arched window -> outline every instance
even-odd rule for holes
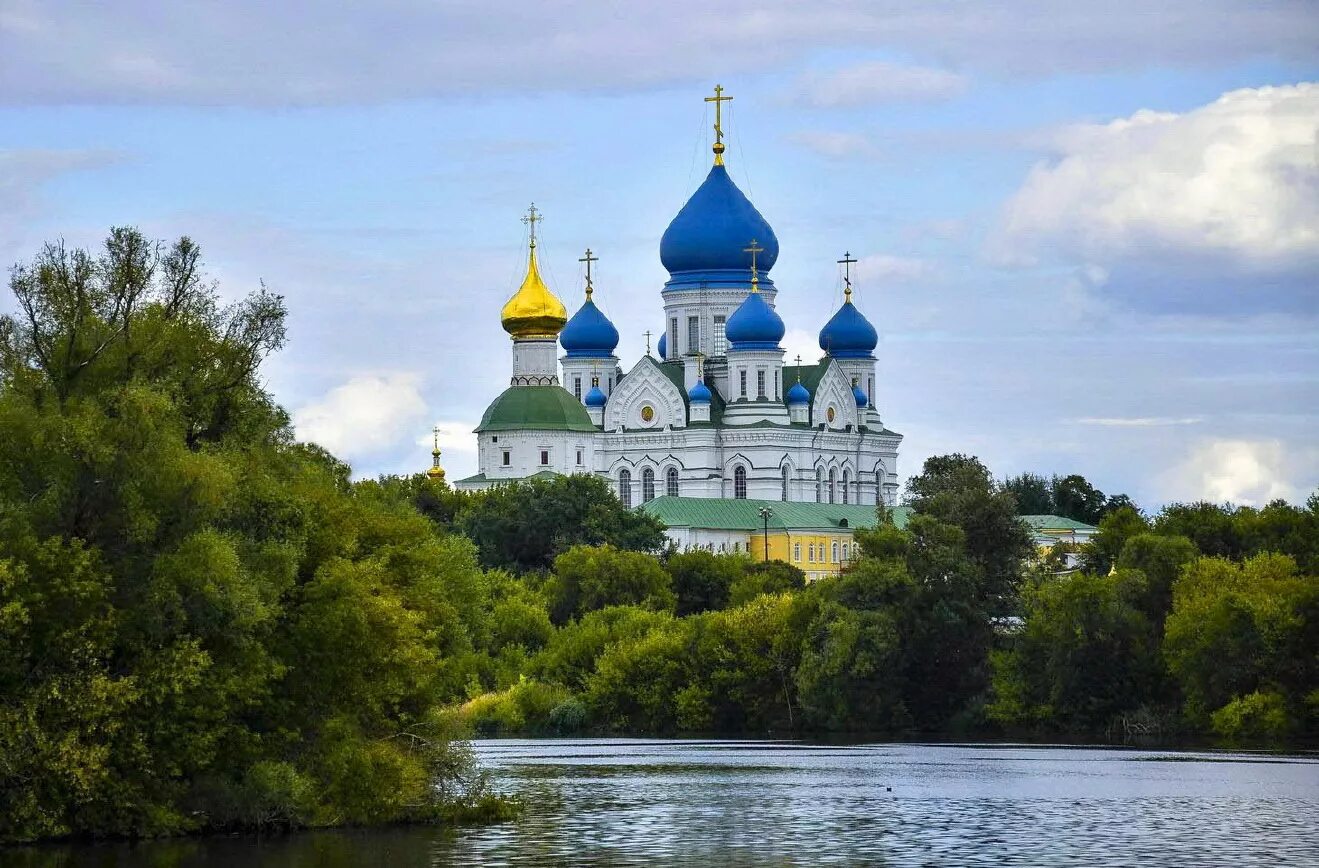
[[[625,507],[632,507],[632,480],[630,470],[624,469],[619,472],[618,485],[619,497]]]
[[[642,470],[642,502],[647,502],[655,498],[655,478],[654,469],[647,467]]]
[[[883,493],[883,486],[885,475],[885,471],[882,464],[875,469],[875,504],[878,506],[884,504]]]
[[[831,547],[831,556],[832,562],[837,563],[839,562],[839,544],[837,541],[833,541]]]
[[[817,468],[815,486],[815,500],[817,503],[821,503],[823,499],[823,473],[822,469]]]
[[[747,488],[746,469],[741,464],[734,467],[734,495],[735,499],[747,499]]]
[[[667,470],[666,477],[666,495],[676,497],[679,495],[679,473],[677,467],[671,467]]]
[[[813,542],[808,544],[808,562],[814,563],[815,559],[815,545]]]
[[[793,560],[800,563],[801,557],[801,547],[799,542],[795,542],[793,546]]]
[[[842,558],[845,563],[849,557],[849,543],[842,543]]]
[[[785,464],[782,468],[781,500],[785,502],[789,499],[788,493],[789,485],[789,468]]]
[[[828,499],[829,503],[836,503],[837,474],[837,470],[831,468],[829,472]]]
[[[844,469],[842,477],[842,501],[845,505],[849,503],[850,475],[850,471]]]

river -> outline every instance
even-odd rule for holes
[[[517,822],[449,831],[431,828],[325,831],[262,839],[242,837],[0,851],[0,862],[28,868],[356,868],[467,865],[741,865],[752,866],[837,865],[1264,866],[1319,864],[1319,760],[1312,756],[987,744],[880,744],[838,745],[764,741],[589,739],[478,741],[477,754],[505,790],[523,794],[529,808]]]

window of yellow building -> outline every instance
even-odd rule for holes
[[[795,542],[793,546],[793,560],[799,562],[800,562],[801,558],[801,547],[799,542]]]
[[[837,563],[839,560],[839,543],[835,540],[831,546],[831,556],[832,562]]]

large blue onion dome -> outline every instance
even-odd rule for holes
[[[597,386],[593,386],[588,392],[584,399],[585,406],[590,407],[604,407],[607,401],[607,398],[604,392]]]
[[[859,385],[853,385],[852,391],[854,399],[858,408],[864,408],[868,405],[868,400],[866,395]]]
[[[810,395],[808,390],[800,382],[796,382],[788,391],[786,395],[788,405],[795,405],[806,404],[810,402]]]
[[[667,333],[662,332],[657,343],[657,350],[660,360],[666,360],[667,356]]]
[[[619,334],[616,328],[596,305],[588,292],[586,300],[579,310],[571,317],[559,335],[559,341],[569,358],[591,358],[608,357],[612,355],[619,342]]]
[[[756,265],[763,274],[772,268],[779,252],[776,236],[768,223],[731,179],[724,164],[717,164],[668,226],[661,239],[660,254],[663,265],[672,274],[679,272],[726,270],[747,271],[751,263],[750,255],[745,250],[754,239],[763,250],[758,252]]]
[[[703,380],[698,380],[688,392],[688,398],[690,403],[702,403],[707,404],[712,402],[712,394],[710,390]]]
[[[731,351],[777,349],[786,331],[783,321],[769,305],[761,292],[753,291],[728,318],[725,332]]]
[[[873,352],[878,342],[877,331],[853,304],[849,292],[843,305],[826,324],[819,333],[819,347],[834,358],[873,358]]]

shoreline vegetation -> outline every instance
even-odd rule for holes
[[[909,523],[856,531],[858,554],[838,576],[809,584],[789,563],[666,549],[663,528],[647,514],[623,508],[600,478],[574,475],[463,495],[422,475],[352,481],[349,467],[318,447],[296,442],[287,414],[261,386],[260,363],[285,343],[283,300],[263,290],[224,307],[190,239],[157,245],[132,229],[114,229],[100,254],[49,245],[11,275],[18,313],[0,320],[0,843],[406,823],[494,822],[515,816],[520,807],[475,766],[469,736],[682,735],[1000,739],[1077,738],[1158,746],[1209,737],[1233,746],[1312,745],[1319,728],[1319,493],[1301,507],[1278,501],[1261,508],[1176,503],[1146,516],[1126,496],[1105,497],[1081,477],[996,479],[975,457],[933,456],[908,484]],[[1038,551],[1018,514],[1051,511],[1100,526],[1091,544]]]

